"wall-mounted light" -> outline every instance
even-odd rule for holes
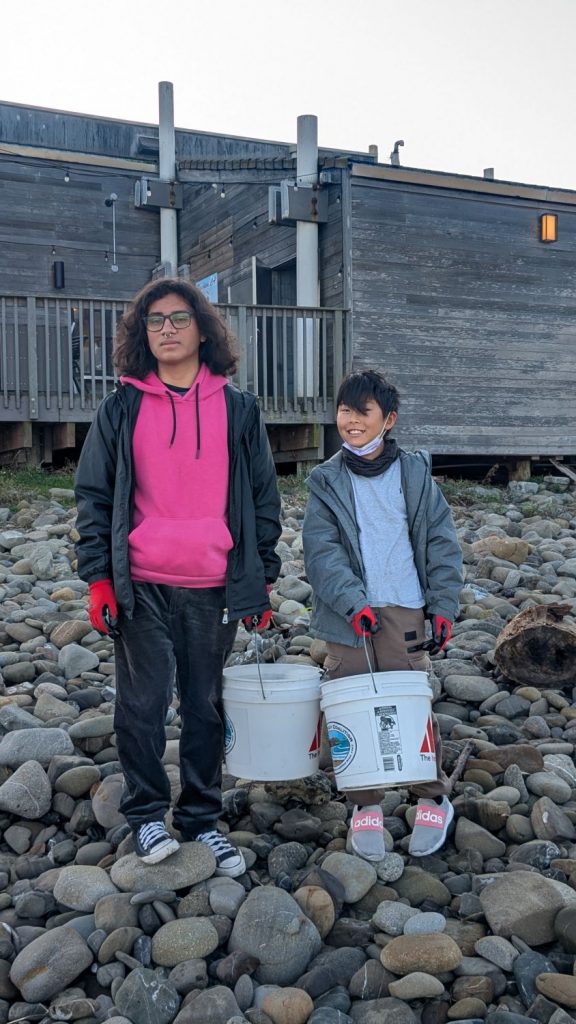
[[[70,173],[68,169],[66,169],[64,175],[64,182],[67,183],[70,181]]]
[[[540,217],[540,241],[547,243],[556,242],[558,238],[558,218],[556,214],[542,214]]]
[[[53,287],[56,289],[63,289],[65,286],[65,270],[63,261],[55,261],[53,264]]]
[[[51,251],[51,255],[54,257],[56,254],[56,249],[54,245],[53,244]]]

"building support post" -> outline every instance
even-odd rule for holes
[[[313,308],[319,306],[319,267],[318,244],[318,223],[297,221],[296,230],[296,276],[297,306]],[[318,130],[317,117],[313,115],[300,115],[297,120],[297,166],[296,187],[310,189],[318,187]],[[315,322],[310,316],[298,320],[297,351],[298,355],[297,376],[297,394],[303,397],[313,397],[315,390]]]
[[[161,181],[174,181],[176,176],[175,140],[173,86],[172,82],[159,82],[159,177]],[[177,234],[177,213],[176,209],[162,208],[160,212],[160,241],[161,261],[164,265],[166,270],[166,276],[177,277],[178,267]]]

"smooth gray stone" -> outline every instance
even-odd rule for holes
[[[115,1004],[121,1014],[128,1017],[135,1024],[171,1024],[180,1006],[180,996],[171,982],[161,979],[155,971],[142,967],[138,967],[130,972],[118,988],[114,996]]]
[[[555,965],[545,955],[531,951],[522,953],[515,960],[513,966],[513,973],[521,1000],[528,1009],[538,994],[535,982],[536,977],[543,973],[557,973]]]

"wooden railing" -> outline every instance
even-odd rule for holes
[[[113,341],[117,322],[126,304],[108,299],[71,299],[39,296],[31,297],[0,297],[0,421],[82,422],[91,419],[101,399],[115,386],[112,357]],[[223,305],[219,307],[239,341],[241,356],[236,383],[258,395],[268,422],[332,422],[334,417],[333,399],[342,375],[350,366],[349,320],[347,312],[340,309]]]

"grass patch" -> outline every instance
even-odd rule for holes
[[[439,486],[446,499],[451,505],[467,507],[474,505],[488,507],[493,511],[499,511],[498,507],[507,508],[509,504],[501,488],[485,484],[480,484],[476,481],[456,480],[447,480],[440,483]]]
[[[291,475],[277,476],[278,488],[282,497],[287,504],[293,503],[299,505],[305,505],[308,499],[308,490],[303,476]]]
[[[36,468],[23,467],[19,469],[0,468],[0,505],[13,509],[23,500],[31,501],[37,498],[49,498],[49,492],[51,488],[60,488],[69,489],[73,487],[74,473],[72,469],[54,472]],[[73,505],[72,501],[63,502],[66,506]]]

